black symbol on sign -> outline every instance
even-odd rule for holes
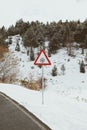
[[[41,57],[40,62],[44,63],[46,61],[44,60],[46,59],[42,58]]]

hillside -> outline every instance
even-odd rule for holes
[[[20,103],[22,105],[28,109],[44,122],[52,128],[52,130],[87,130],[87,77],[87,66],[85,66],[85,73],[80,73],[80,63],[83,59],[86,65],[87,64],[85,60],[84,59],[86,55],[87,50],[85,50],[85,52],[82,56],[81,51],[81,49],[76,50],[75,48],[74,51],[74,57],[68,56],[67,52],[67,48],[62,48],[58,50],[57,54],[53,55],[49,58],[51,62],[52,66],[44,66],[44,76],[46,79],[46,87],[44,93],[44,104],[42,104],[42,91],[33,91],[16,85],[4,84],[0,84],[0,91],[3,92]],[[24,48],[21,37],[19,43],[20,47],[20,51],[15,51],[16,40],[18,36],[13,36],[12,39],[12,43],[9,47],[9,51],[13,54],[14,58],[17,58],[18,62],[17,63],[18,71],[17,80],[16,84],[20,84],[20,81],[25,79],[26,80],[31,80],[29,79],[37,80],[41,78],[42,73],[42,69],[37,66],[35,66],[33,61],[29,61],[29,56],[27,56],[27,50]],[[58,72],[57,76],[52,76],[52,70],[54,65],[56,65],[58,70]],[[61,67],[64,63],[65,69],[64,76],[63,74],[61,68]],[[34,51],[35,53],[35,57],[37,57],[37,47]]]
[[[51,62],[51,66],[44,66],[44,78],[48,79],[46,81],[47,90],[48,88],[53,91],[58,91],[62,93],[64,92],[68,93],[72,93],[72,92],[77,90],[79,92],[82,88],[82,90],[86,89],[86,85],[87,79],[85,78],[87,74],[87,66],[85,67],[86,71],[85,73],[80,73],[80,63],[82,60],[87,64],[85,60],[87,50],[85,50],[85,52],[82,56],[81,51],[81,49],[74,49],[74,53],[75,57],[68,56],[67,49],[68,48],[62,48],[58,50],[57,54],[53,55],[49,58]],[[18,36],[14,36],[12,40],[13,42],[11,46],[10,44],[9,50],[13,53],[14,57],[18,58],[18,64],[19,72],[18,70],[19,75],[18,79],[21,80],[26,80],[31,78],[32,76],[33,78],[33,80],[38,80],[42,75],[42,69],[37,66],[34,65],[34,61],[30,61],[29,58],[29,56],[27,56],[27,51],[24,47],[22,43],[22,39],[20,37],[19,45],[20,43],[20,51],[15,51],[16,41],[16,40]],[[54,65],[58,66],[57,67],[58,73],[58,75],[53,77],[52,74],[52,70]],[[61,69],[61,67],[64,63],[65,69],[64,76]],[[35,55],[35,59],[37,56],[37,47],[34,51]],[[47,47],[47,43],[46,41],[46,45]]]

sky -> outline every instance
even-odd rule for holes
[[[4,25],[6,27],[8,27],[12,25],[12,24],[15,25],[16,21],[17,21],[22,18],[25,21],[34,21],[38,20],[42,22],[49,22],[62,20],[65,21],[66,19],[70,21],[71,20],[78,20],[85,21],[83,20],[87,19],[87,0],[0,0],[0,27]]]

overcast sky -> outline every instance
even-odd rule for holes
[[[59,21],[60,19],[65,21],[66,19],[69,20],[76,20],[80,19],[81,21],[85,21],[83,20],[87,19],[87,0],[0,0],[0,27],[4,25],[6,27],[8,27],[13,24],[14,25],[18,19],[23,18],[24,21],[34,21],[38,20],[44,22],[49,21]]]

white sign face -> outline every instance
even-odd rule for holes
[[[38,56],[34,63],[36,65],[51,65],[51,63],[46,54],[43,49],[42,51],[41,49],[41,51]]]

